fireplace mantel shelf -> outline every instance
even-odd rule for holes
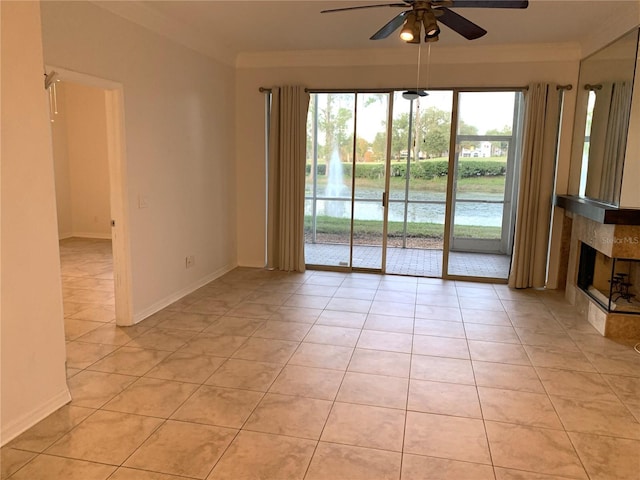
[[[555,205],[568,211],[574,213],[602,224],[629,225],[640,225],[640,209],[630,208],[620,208],[613,205],[583,197],[568,195],[559,195],[555,197]]]

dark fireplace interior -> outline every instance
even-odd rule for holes
[[[580,257],[577,283],[580,288],[609,312],[621,313],[640,314],[640,260],[635,260],[619,258],[611,258],[596,250],[585,243],[581,243]]]

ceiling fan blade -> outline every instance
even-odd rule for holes
[[[322,10],[320,13],[328,13],[344,11],[363,9],[383,7],[406,7],[409,5],[406,3],[392,3],[388,4],[378,4],[359,6],[346,7],[333,9]]]
[[[438,21],[455,31],[469,40],[473,40],[481,37],[485,35],[487,31],[464,17],[446,8],[439,8],[438,11],[442,12],[442,15],[438,17]]]
[[[372,40],[377,40],[386,38],[403,24],[407,15],[412,11],[408,10],[400,13],[391,20],[379,30],[372,36],[369,38]]]
[[[528,0],[453,0],[452,4],[448,6],[455,8],[502,8],[523,9],[527,8],[529,3]]]

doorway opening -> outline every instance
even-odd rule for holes
[[[310,268],[345,270],[363,270],[393,274],[447,278],[470,277],[503,281],[508,278],[512,245],[517,171],[520,152],[522,116],[522,94],[519,90],[491,91],[440,90],[417,99],[405,99],[400,91],[313,93],[308,114],[305,219],[305,261]]]
[[[120,325],[133,325],[128,240],[123,134],[124,130],[122,85],[113,82],[55,67],[49,66],[47,77],[55,79],[50,91],[53,148],[56,186],[56,198],[59,230],[66,338],[77,338],[106,323],[114,322]]]

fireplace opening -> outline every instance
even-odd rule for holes
[[[585,243],[581,243],[577,283],[579,288],[587,294],[608,312],[640,314],[640,260],[608,257]]]

